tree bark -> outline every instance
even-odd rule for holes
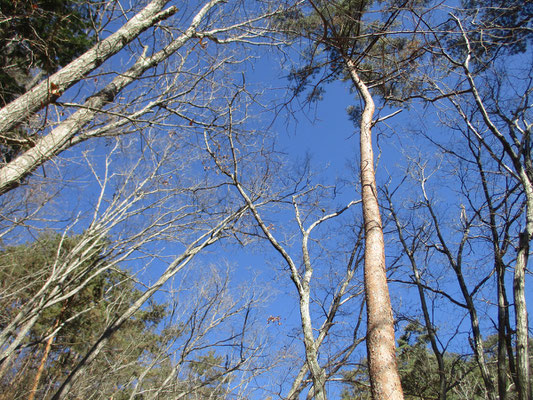
[[[106,104],[112,102],[120,91],[140,77],[143,73],[159,64],[181,48],[187,41],[194,37],[198,26],[211,8],[222,2],[222,0],[211,0],[197,13],[187,30],[168,45],[150,57],[145,57],[141,55],[132,67],[112,80],[107,86],[86,100],[82,108],[63,121],[54,129],[50,133],[36,141],[35,146],[31,148],[0,169],[0,196],[20,184],[22,180],[42,164],[63,151],[72,146],[73,139],[86,124],[93,120]],[[6,118],[1,114],[19,99],[0,110],[0,122]],[[78,62],[78,59],[63,69],[70,69],[73,64]],[[86,52],[80,59],[86,57]],[[0,123],[0,133],[3,125]],[[59,71],[51,79],[55,76],[63,71]]]
[[[514,291],[514,295],[516,322],[516,363],[519,394],[519,400],[531,400],[530,396],[531,392],[529,374],[529,360],[528,341],[529,337],[528,330],[528,323],[525,293],[525,272],[527,264],[529,252],[529,236],[527,231],[520,233],[520,246],[515,267],[513,287]]]
[[[365,230],[364,278],[367,309],[367,349],[372,396],[373,400],[403,400],[403,394],[397,365],[393,315],[387,281],[385,259],[384,239],[376,185],[371,134],[372,122],[375,106],[371,95],[366,85],[359,77],[355,64],[348,56],[344,60],[350,74],[352,81],[363,99],[365,105],[362,115],[360,127],[361,177],[363,214]]]
[[[52,346],[52,344],[55,338],[55,335],[53,332],[47,341],[46,344],[40,364],[38,368],[35,376],[33,385],[27,400],[34,400],[41,378],[50,351]],[[59,316],[51,330],[52,332],[56,331],[54,330],[59,326],[60,320]],[[64,307],[60,314],[60,316],[65,308]]]
[[[160,11],[169,0],[152,0],[149,4],[116,32],[100,42],[85,53],[23,95],[10,103],[0,110],[0,133],[4,133],[9,131],[39,110],[49,104],[67,89],[82,79],[88,73],[96,68],[113,55],[117,53],[144,31],[158,22],[171,16],[178,10],[174,6],[166,10]]]

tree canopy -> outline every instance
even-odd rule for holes
[[[518,1],[288,0],[205,0],[187,3],[170,0],[0,0],[0,253],[0,396],[0,400],[128,399],[325,399],[531,400],[530,257],[533,237],[532,90],[532,5]]]

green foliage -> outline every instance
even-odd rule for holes
[[[190,368],[191,376],[185,381],[190,382],[196,382],[197,385],[201,386],[201,389],[194,392],[194,397],[192,395],[191,398],[205,398],[224,398],[226,382],[221,382],[220,378],[221,374],[224,370],[224,360],[222,356],[217,356],[214,350],[210,350],[207,354],[201,356],[190,364]]]
[[[406,327],[403,333],[398,340],[398,360],[401,377],[402,386],[405,392],[406,398],[438,398],[439,386],[438,366],[434,355],[428,352],[427,348],[429,340],[423,328],[418,323],[410,323]]]
[[[91,14],[95,5],[95,0],[0,0],[0,65],[0,108],[27,91],[44,76],[54,73],[58,68],[64,66],[87,50],[95,41]],[[34,145],[33,134],[19,127],[0,138],[0,163],[8,163],[16,156]]]
[[[412,38],[399,34],[387,35],[396,28],[395,19],[399,11],[395,1],[337,0],[318,0],[313,2],[315,7],[292,9],[277,19],[277,27],[292,39],[302,37],[308,40],[302,52],[301,64],[291,70],[288,77],[295,96],[307,92],[306,100],[310,102],[320,100],[324,91],[323,86],[335,80],[351,80],[344,59],[349,58],[356,64],[358,73],[365,82],[385,98],[398,98],[400,93],[407,95],[419,89],[409,77],[417,68],[417,59],[423,52],[420,43]],[[379,13],[366,13],[377,4],[383,9]],[[376,19],[374,15],[380,15],[381,19]]]
[[[361,31],[362,13],[371,2],[363,0],[347,0],[337,1],[319,0],[314,2],[315,7],[291,9],[277,18],[276,23],[278,29],[283,32],[291,39],[302,37],[309,40],[308,46],[303,49],[301,65],[292,69],[289,75],[289,79],[293,92],[298,95],[313,86],[307,97],[308,102],[319,100],[323,90],[319,85],[314,85],[317,79],[323,84],[331,82],[344,76],[344,64],[340,50],[350,51],[361,50],[364,45],[365,40],[361,40],[357,35]],[[327,75],[317,78],[326,71]]]
[[[91,34],[91,2],[82,0],[0,0],[0,46],[3,50],[0,56],[0,105],[5,105],[26,90],[25,86],[31,77],[31,71],[35,69],[43,70],[47,74],[53,73],[58,67],[63,66],[84,52],[95,41]]]
[[[0,304],[5,311],[0,322],[0,327],[4,327],[21,306],[34,297],[43,286],[57,266],[65,262],[69,254],[82,238],[81,236],[66,237],[63,241],[61,236],[53,234],[45,234],[34,242],[23,245],[5,248],[0,254],[0,279],[2,293],[9,293],[15,291],[12,295],[2,297]],[[77,302],[83,305],[87,304],[96,303],[103,298],[106,284],[109,288],[116,279],[112,277],[110,273],[105,273],[90,282],[86,289],[73,299],[69,300],[69,308],[73,313],[76,307],[72,302]],[[32,331],[32,339],[36,340],[46,332],[42,326],[51,326],[64,306],[57,304],[43,311],[42,317],[37,323]],[[87,272],[99,261],[99,251],[105,243],[95,243],[93,247],[92,255],[85,261],[83,267],[77,270]],[[73,274],[65,280],[64,287],[71,287],[79,283],[86,275]],[[66,320],[71,312],[70,311],[61,317]]]
[[[482,1],[478,0],[462,0],[463,8],[454,14],[455,18],[451,18],[444,24],[438,39],[439,43],[445,47],[445,51],[459,61],[464,60],[469,53],[465,37],[467,38],[470,51],[470,63],[475,74],[479,74],[488,68],[492,67],[498,58],[505,64],[510,62],[509,57],[527,52],[533,42],[533,36],[530,32],[533,28],[533,3],[516,0],[509,1],[501,0]],[[460,63],[451,67],[462,68]],[[461,20],[461,26],[459,26],[457,19]]]
[[[405,328],[397,343],[399,368],[405,400],[418,400],[423,399],[431,400],[439,398],[439,377],[438,364],[435,356],[428,347],[429,339],[422,325],[417,322],[411,322]],[[456,353],[447,353],[444,357],[445,373],[447,381],[447,400],[481,400],[486,398],[482,378],[476,361],[473,356]],[[371,399],[367,367],[365,360],[360,367],[344,374],[344,379],[348,384],[342,395],[342,400],[367,400]],[[484,341],[485,354],[489,367],[494,377],[498,374],[496,370],[498,361],[496,356],[497,336],[490,336]],[[514,399],[518,396],[513,385],[509,384],[508,399]],[[512,378],[508,372],[510,383]]]
[[[86,255],[81,263],[64,275],[63,284],[64,292],[81,287],[89,275],[97,269],[104,270],[94,277],[73,296],[43,310],[27,335],[22,348],[10,366],[10,371],[0,381],[0,391],[10,399],[27,398],[28,391],[33,385],[36,371],[43,360],[45,364],[36,399],[48,399],[114,320],[123,314],[141,295],[129,273],[118,267],[108,265],[105,256],[106,240],[89,240],[85,234],[65,237],[55,234],[45,234],[34,241],[23,245],[7,247],[0,251],[0,306],[4,311],[0,316],[0,328],[4,328],[26,304],[36,297],[49,296],[49,292],[42,293],[43,284],[58,270],[80,259],[80,254]],[[151,393],[160,388],[164,388],[157,398],[164,399],[179,396],[185,399],[202,399],[225,398],[231,378],[224,357],[212,351],[203,352],[201,356],[183,361],[170,356],[182,336],[186,343],[194,333],[187,324],[173,324],[160,328],[168,316],[167,306],[151,300],[113,334],[98,357],[87,366],[85,372],[70,392],[70,398],[129,399],[137,384],[136,400],[147,398],[144,393]],[[51,334],[53,338],[50,354],[45,355],[44,349]],[[181,372],[170,382],[166,381],[176,367]]]
[[[124,312],[140,295],[127,271],[114,267],[101,272],[73,296],[42,311],[37,321],[28,333],[25,348],[19,355],[12,370],[0,384],[0,390],[22,393],[25,387],[31,387],[32,369],[24,371],[29,364],[35,370],[41,361],[44,344],[48,335],[52,334],[53,327],[60,327],[59,331],[55,334],[52,349],[46,360],[45,376],[42,382],[61,382],[110,323]],[[63,238],[54,234],[45,234],[34,242],[19,246],[8,247],[0,253],[0,275],[1,289],[0,306],[4,311],[1,316],[0,328],[4,328],[17,312],[40,291],[46,281],[60,265],[68,263],[75,247],[78,257],[81,252],[88,253],[88,257],[65,277],[63,285],[66,291],[80,286],[97,265],[101,269],[105,264],[101,253],[106,241],[98,241],[79,248],[84,236],[80,235]],[[119,382],[128,382],[143,365],[137,362],[147,353],[156,355],[164,344],[156,332],[157,326],[166,316],[166,306],[152,302],[125,323],[106,345],[104,359],[97,358],[90,366],[90,376],[93,381],[103,380],[100,390],[115,393]],[[110,368],[115,368],[119,364],[118,372],[111,373]],[[18,376],[22,378],[13,385],[12,380]],[[43,383],[42,391],[47,386]]]

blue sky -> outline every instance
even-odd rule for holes
[[[337,81],[326,86],[322,101],[302,107],[298,99],[288,108],[281,108],[278,115],[264,110],[258,111],[255,129],[269,131],[276,137],[277,150],[284,154],[286,161],[285,172],[290,172],[309,155],[311,170],[315,173],[312,182],[343,187],[336,198],[324,200],[324,205],[331,211],[359,197],[357,176],[350,167],[358,168],[358,130],[348,118],[346,107],[359,103],[356,95],[350,92],[349,83]],[[270,295],[265,307],[257,312],[257,317],[264,322],[267,335],[279,347],[297,342],[295,331],[299,325],[299,318],[296,293],[282,260],[266,242],[256,243],[246,249],[228,241],[214,246],[195,260],[191,265],[214,264],[223,269],[229,264],[235,287],[256,278]],[[377,178],[382,185],[390,180],[392,188],[402,180],[406,165],[405,152],[412,155],[418,152],[427,157],[432,168],[440,164],[439,151],[422,138],[409,131],[414,128],[424,130],[437,139],[445,141],[450,131],[443,128],[434,112],[416,105],[410,110],[405,110],[374,130],[379,135],[380,159]],[[58,225],[62,227],[78,212],[90,212],[97,186],[92,177],[87,179],[81,151],[91,148],[93,144],[72,150],[64,155],[70,164],[58,164],[59,177],[71,177],[74,183],[63,190],[62,195],[51,207],[60,206]],[[281,62],[273,52],[260,50],[252,54],[256,58],[243,68],[250,89],[266,88],[264,98],[266,105],[286,98],[287,69],[280,69]],[[440,203],[439,211],[445,220],[447,234],[455,241],[453,234],[463,200],[454,188],[457,182],[453,169],[454,165],[443,163],[444,168],[435,175],[435,180],[431,182],[431,192]],[[420,314],[415,291],[402,284],[392,284],[393,302],[402,316],[410,317]],[[435,320],[441,323],[445,339],[454,330],[456,321],[465,314],[441,301],[435,301]],[[325,293],[329,277],[335,270],[337,259],[330,263],[324,256],[317,264],[316,281],[323,285],[314,293],[319,297]],[[418,189],[411,180],[398,191],[399,204],[407,207],[401,211],[406,217],[414,207],[412,201],[420,195]],[[293,228],[291,210],[268,209],[269,215],[280,226],[276,232],[279,236]],[[334,223],[316,233],[324,235],[324,242],[331,246],[344,245],[351,239],[342,240],[343,227]],[[468,324],[463,321],[463,332],[449,347],[450,351],[468,351]],[[431,278],[457,295],[457,288],[448,268],[446,276]],[[157,261],[140,277],[148,282],[155,280],[164,263]],[[435,257],[430,259],[427,271],[435,274],[444,269],[445,261]],[[388,234],[389,244],[387,250],[388,262],[392,263],[401,251]],[[493,332],[491,318],[495,317],[493,310],[486,306],[487,312],[483,315],[485,332]],[[476,247],[468,254],[473,259],[491,258],[486,248]],[[99,158],[108,151],[102,139],[95,148],[95,153]],[[355,206],[354,211],[346,215],[347,224],[359,218],[359,206]],[[485,291],[479,303],[494,303],[494,293]],[[266,318],[271,315],[281,317],[282,325],[266,324]],[[409,271],[403,259],[403,272],[395,272],[394,277],[409,275]],[[290,249],[297,259],[299,253],[297,238]],[[477,278],[474,260],[470,276],[472,282]],[[173,248],[169,244],[162,254],[174,252],[181,244]],[[117,56],[110,64],[120,66],[121,56]],[[315,255],[320,256],[320,243],[316,243]],[[363,347],[354,359],[365,356]],[[533,294],[529,290],[527,299],[531,303]],[[132,268],[145,267],[131,262]],[[335,254],[340,261],[343,255]],[[318,317],[320,310],[313,309]],[[100,170],[103,164],[95,164]],[[178,274],[177,279],[187,274]],[[296,347],[301,352],[300,342]],[[425,261],[420,255],[421,264]],[[511,275],[509,271],[509,289]],[[163,299],[164,295],[155,298]]]

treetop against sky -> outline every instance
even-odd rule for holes
[[[533,167],[531,163],[531,6],[520,2],[432,2],[336,0],[272,1],[209,0],[193,2],[146,0],[141,2],[77,0],[72,2],[33,0],[29,2],[0,1],[0,38],[5,52],[0,57],[0,303],[6,312],[0,319],[0,397],[35,399],[100,398],[143,399],[190,398],[325,398],[528,399],[531,393],[530,340],[527,305],[531,304],[529,246],[533,233]]]

